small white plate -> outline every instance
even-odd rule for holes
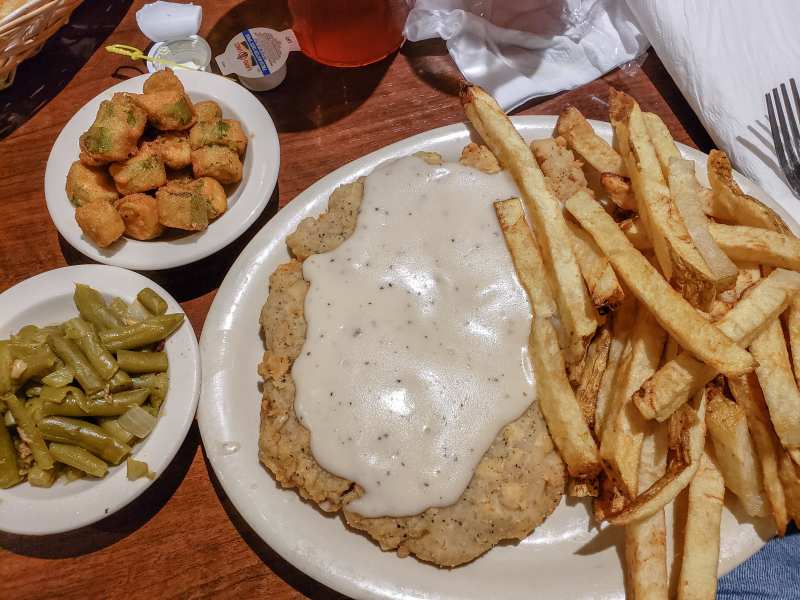
[[[554,513],[526,539],[515,545],[500,545],[469,564],[453,569],[438,569],[411,558],[400,559],[394,552],[384,552],[366,537],[345,527],[340,518],[327,518],[291,490],[282,490],[257,459],[261,393],[256,369],[264,351],[259,332],[259,314],[267,295],[269,276],[277,266],[289,259],[284,240],[303,218],[322,212],[334,187],[371,172],[379,163],[423,150],[439,152],[448,160],[456,160],[472,132],[462,123],[418,134],[351,162],[316,182],[287,205],[254,237],[231,268],[218,291],[205,322],[201,340],[204,379],[198,419],[206,453],[226,493],[242,516],[264,541],[288,561],[313,578],[353,598],[462,600],[547,598],[608,599],[624,597],[623,571],[620,559],[622,528],[604,527],[599,532],[590,521],[585,503],[564,499]],[[766,519],[751,521],[730,501],[723,512],[719,572],[727,572],[759,549],[775,529]],[[557,118],[549,116],[524,116],[511,119],[527,140],[551,136]],[[776,209],[795,229],[800,213],[800,204],[788,198],[778,205],[753,183],[736,176],[743,189]],[[705,154],[680,144],[683,154],[696,161],[700,181],[707,184]],[[599,135],[611,140],[609,123],[592,122]],[[668,544],[672,544],[672,510],[668,510]]]
[[[280,153],[277,131],[268,113],[252,93],[236,83],[221,76],[198,71],[176,70],[176,74],[182,82],[192,101],[214,100],[222,107],[224,117],[239,120],[249,140],[243,163],[243,178],[228,198],[229,210],[204,231],[169,240],[141,241],[123,238],[108,248],[98,248],[83,234],[74,217],[74,209],[65,192],[66,177],[72,163],[79,158],[79,136],[92,125],[101,102],[110,98],[117,92],[141,93],[143,84],[150,75],[143,75],[122,82],[106,90],[84,105],[70,120],[59,135],[48,158],[45,176],[45,194],[48,210],[58,231],[74,248],[95,261],[137,270],[160,270],[195,262],[223,248],[245,232],[267,206],[277,181]]]
[[[142,478],[132,482],[127,479],[125,462],[118,466],[111,466],[105,478],[97,480],[84,479],[69,483],[59,480],[50,489],[38,488],[25,483],[0,491],[0,531],[18,534],[40,535],[61,533],[93,523],[117,511],[132,501],[151,485],[151,479]],[[98,265],[81,265],[52,270],[30,278],[0,294],[0,338],[6,338],[28,323],[41,326],[61,322],[78,315],[72,299],[75,283],[84,283],[100,291],[108,299],[117,296],[131,302],[142,288],[151,287],[167,301],[169,313],[183,312],[179,304],[162,288],[144,276],[121,268]],[[134,446],[133,457],[148,463],[150,470],[159,475],[164,472],[183,442],[194,417],[200,389],[201,369],[197,340],[188,318],[167,340],[165,347],[169,360],[170,387],[156,426],[146,439]]]

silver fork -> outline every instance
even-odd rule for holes
[[[785,83],[780,84],[780,96],[777,88],[773,88],[771,96],[769,93],[765,94],[771,131],[777,157],[788,182],[796,196],[800,197],[800,129],[795,113],[800,117],[800,96],[794,77],[789,82],[794,102],[794,111],[790,101],[789,94]],[[782,107],[781,96],[783,101]]]

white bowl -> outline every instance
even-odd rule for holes
[[[176,74],[182,82],[192,101],[214,100],[221,106],[224,117],[239,120],[249,140],[243,163],[243,178],[228,197],[229,209],[206,230],[170,240],[141,241],[123,238],[108,248],[98,248],[83,233],[74,218],[74,208],[69,201],[65,191],[66,178],[71,164],[79,158],[79,136],[92,125],[101,102],[110,98],[117,92],[141,93],[143,84],[150,75],[143,75],[122,82],[104,91],[78,110],[59,134],[48,158],[45,176],[45,194],[48,210],[58,231],[74,248],[95,261],[137,270],[156,270],[170,268],[195,262],[223,248],[244,233],[266,207],[275,188],[279,168],[280,152],[277,131],[268,113],[252,93],[236,83],[219,75],[199,71],[175,70]]]
[[[96,480],[84,479],[66,484],[62,478],[50,488],[38,488],[25,483],[0,491],[0,531],[19,534],[38,535],[61,533],[93,523],[119,510],[137,497],[153,483],[148,477],[129,482],[124,464],[112,466],[105,478]],[[164,289],[142,275],[119,268],[99,265],[80,265],[52,270],[23,281],[0,295],[0,338],[4,339],[27,324],[46,325],[61,322],[78,314],[72,299],[75,282],[92,286],[109,298],[117,296],[131,302],[141,288],[150,287],[167,300],[169,313],[182,312],[181,307]],[[168,339],[165,346],[169,359],[170,387],[155,428],[145,440],[134,446],[133,457],[148,463],[150,470],[159,475],[164,472],[183,442],[194,417],[200,390],[201,368],[196,337],[188,319]]]

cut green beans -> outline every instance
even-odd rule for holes
[[[133,385],[131,377],[124,370],[120,369],[114,375],[109,382],[109,391],[113,393],[130,389]]]
[[[22,479],[19,472],[16,453],[12,439],[8,429],[1,421],[0,423],[0,489],[7,489],[19,483]]]
[[[57,356],[75,373],[75,377],[86,392],[91,394],[101,390],[105,385],[104,381],[92,366],[74,342],[60,335],[52,335],[48,337],[48,343]]]
[[[84,420],[65,417],[49,416],[44,418],[37,424],[43,436],[47,441],[71,444],[84,448],[108,462],[118,465],[131,451],[131,447],[124,443],[120,442],[99,426]]]
[[[108,465],[101,459],[95,456],[86,450],[77,446],[59,443],[50,443],[50,451],[54,459],[59,462],[68,465],[95,477],[104,477],[108,469]]]
[[[143,289],[137,294],[137,298],[146,309],[155,315],[162,315],[166,313],[168,307],[166,301],[155,291],[148,287]]]
[[[165,339],[183,323],[184,314],[170,314],[153,317],[141,322],[126,326],[103,331],[99,334],[102,344],[111,351],[126,350],[141,348]]]
[[[162,372],[167,371],[168,367],[168,362],[166,352],[151,352],[141,351],[119,350],[117,353],[117,360],[121,368],[129,373],[138,374]]]
[[[97,373],[105,380],[109,380],[119,368],[116,361],[111,353],[103,347],[92,325],[80,318],[74,318],[64,322],[64,330],[67,337],[75,342]]]
[[[42,416],[48,416],[52,415],[74,417],[111,417],[123,415],[130,407],[142,405],[147,399],[150,393],[150,389],[135,389],[114,394],[109,398],[105,396],[101,397],[86,398],[82,400],[76,399],[71,395],[64,398],[63,402],[57,403],[45,402],[42,409]]]
[[[79,315],[64,322],[39,326],[33,324],[25,325],[7,339],[0,340],[0,490],[25,482],[46,489],[61,479],[68,482],[88,476],[104,477],[111,465],[119,466],[133,453],[133,447],[152,432],[169,389],[169,357],[163,342],[184,323],[184,314],[166,314],[169,303],[151,288],[142,289],[135,298],[115,298],[109,304],[99,292],[86,285],[77,284],[73,296]],[[131,461],[128,477],[153,476],[142,462]]]
[[[115,328],[121,326],[124,322],[106,305],[105,301],[100,293],[88,286],[80,284],[76,284],[73,300],[82,318],[90,322],[101,331],[105,329]]]
[[[43,469],[50,469],[53,465],[53,461],[49,453],[41,433],[38,429],[32,417],[26,408],[16,395],[12,393],[7,393],[2,397],[4,402],[7,406],[14,418],[22,440],[28,444],[35,462]]]

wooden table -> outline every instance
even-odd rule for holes
[[[264,544],[240,517],[216,481],[205,458],[196,424],[172,464],[143,496],[118,513],[94,525],[66,534],[39,539],[0,533],[0,598],[140,598],[203,597],[336,598],[341,596],[300,573]],[[323,175],[364,154],[416,133],[464,120],[457,96],[458,74],[441,42],[407,44],[399,53],[373,66],[355,70],[337,70],[317,65],[298,53],[291,55],[287,80],[277,90],[259,95],[277,125],[282,149],[276,201],[242,239],[205,261],[167,272],[148,273],[179,298],[198,336],[215,293],[228,268],[252,235],[282,206]],[[0,292],[35,274],[65,265],[89,262],[60,238],[46,211],[43,188],[45,164],[56,136],[75,111],[94,96],[125,77],[138,74],[126,59],[97,50],[70,80],[63,77],[68,71],[39,56],[26,74],[60,90],[40,111],[0,144]],[[708,150],[710,140],[652,51],[643,61],[615,71],[576,90],[531,102],[515,113],[554,115],[571,103],[590,117],[607,121],[607,92],[610,84],[635,96],[645,110],[659,113],[679,141]],[[265,25],[281,29],[289,24],[285,4],[263,0],[205,2],[203,33],[217,53],[241,27]],[[123,17],[107,41],[146,47],[147,42],[135,25],[134,13],[144,1],[119,1],[107,3]],[[99,2],[88,2],[74,15],[73,22],[101,23],[111,31]],[[35,83],[17,78],[19,85],[33,87]]]

